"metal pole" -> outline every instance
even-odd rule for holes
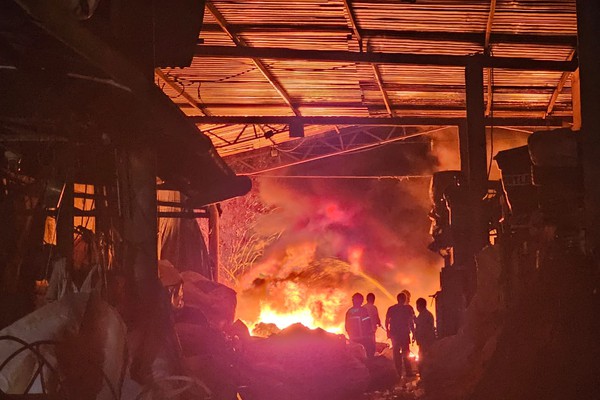
[[[211,275],[209,278],[216,282],[218,281],[219,273],[220,252],[219,249],[219,223],[220,217],[219,210],[216,204],[212,204],[207,207],[209,215],[209,254],[212,262]]]

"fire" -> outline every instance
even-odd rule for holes
[[[302,284],[292,281],[284,281],[276,283],[271,289],[273,295],[262,300],[260,304],[260,313],[256,322],[269,323],[275,324],[280,329],[284,329],[293,324],[300,323],[311,329],[320,328],[333,333],[343,333],[343,317],[346,304],[348,300],[348,294],[343,290],[336,288],[311,288],[310,285]]]
[[[343,334],[343,327],[340,325],[323,326],[315,317],[310,309],[306,307],[289,312],[278,312],[277,310],[273,310],[268,304],[261,308],[259,319],[260,322],[274,324],[280,329],[284,329],[296,323],[299,323],[311,329],[321,328],[332,333]]]

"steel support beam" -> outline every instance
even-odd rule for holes
[[[465,118],[443,117],[366,117],[336,116],[302,116],[300,117],[288,116],[191,116],[187,119],[197,124],[243,124],[247,125],[258,124],[288,125],[293,122],[296,121],[305,125],[352,125],[375,126],[421,126],[425,125],[434,126],[459,125],[465,122]],[[563,126],[564,122],[570,120],[570,118],[549,118],[545,119],[537,118],[505,118],[497,117],[495,118],[485,118],[484,123],[489,126],[529,126],[533,127],[554,126]]]
[[[600,184],[600,162],[600,135],[598,131],[600,124],[600,66],[600,42],[598,38],[600,34],[600,1],[577,0],[578,44],[578,56],[580,60],[580,66],[579,70],[580,78],[582,149],[585,193],[584,195],[587,227],[586,232],[589,246],[596,256],[600,247]]]
[[[464,234],[455,238],[454,249],[454,263],[464,274],[464,292],[467,302],[471,299],[477,289],[477,272],[475,260],[475,255],[489,242],[483,207],[483,199],[487,192],[487,163],[485,117],[483,66],[476,59],[465,68],[467,115],[466,124],[459,125],[459,143],[461,159],[461,169],[467,180],[468,193],[465,199],[470,221],[465,226]]]
[[[478,44],[483,47],[485,42],[485,32],[450,32],[407,30],[374,29],[362,28],[361,35],[363,39],[376,38],[384,38],[414,40],[422,40],[438,42],[454,42]],[[305,24],[299,25],[295,24],[270,22],[266,25],[260,25],[260,20],[256,23],[240,23],[230,24],[230,29],[237,33],[248,32],[253,33],[287,31],[300,29],[304,31],[335,34],[340,35],[354,33],[346,25],[316,24]],[[577,43],[576,35],[554,35],[498,33],[490,33],[489,43],[496,43],[571,46],[575,47]],[[221,31],[220,27],[216,24],[207,23],[203,25],[202,31]]]
[[[270,59],[316,61],[345,62],[389,64],[425,65],[465,67],[475,58],[479,59],[483,67],[539,71],[574,71],[577,67],[577,60],[568,61],[544,60],[509,57],[497,57],[482,55],[469,56],[449,55],[410,54],[406,53],[358,52],[331,50],[302,50],[286,48],[281,48],[214,46],[198,45],[195,56],[201,57],[247,58],[254,59],[266,58]]]
[[[256,66],[266,79],[277,92],[279,95],[297,116],[302,115],[295,106],[290,96],[277,79],[260,59],[262,57],[250,57]],[[244,39],[238,36],[230,27],[229,23],[211,1],[206,0],[206,6],[224,32],[225,32],[236,45],[235,49],[249,49]]]
[[[296,161],[292,161],[284,162],[278,165],[261,169],[257,171],[252,171],[239,173],[239,175],[257,175],[307,163],[349,153],[356,151],[361,151],[375,148],[387,144],[425,135],[444,128],[439,128],[436,130],[424,131],[408,134],[395,135],[390,133],[389,138],[362,144],[341,146],[338,148],[332,147],[330,151],[324,154],[316,155],[311,155],[310,147],[306,152],[306,156]]]
[[[487,190],[487,165],[486,142],[486,133],[485,131],[486,121],[484,116],[485,108],[483,97],[484,90],[483,73],[482,65],[476,62],[467,66],[465,70],[467,114],[466,125],[466,135],[460,135],[461,161],[461,168],[467,179],[469,186],[472,190],[483,198]]]
[[[566,82],[571,75],[571,72],[563,72],[563,73],[552,95],[550,100],[544,117],[548,117],[553,111],[556,102],[563,89]],[[573,59],[577,50],[573,50],[570,54],[567,59],[569,61]]]

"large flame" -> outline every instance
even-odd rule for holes
[[[343,324],[340,317],[343,313],[347,295],[344,290],[331,288],[326,289],[320,288],[312,288],[304,283],[289,281],[275,283],[271,289],[274,295],[264,299],[260,302],[260,313],[256,322],[276,325],[280,330],[296,323],[300,323],[311,329],[320,328],[333,333],[343,333]]]

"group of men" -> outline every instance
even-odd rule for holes
[[[420,297],[415,304],[420,315],[416,316],[413,308],[410,304],[410,293],[405,290],[397,295],[397,304],[390,307],[387,311],[384,325],[382,326],[377,307],[374,305],[375,297],[374,293],[369,293],[366,298],[367,302],[363,305],[364,299],[363,294],[355,293],[352,297],[353,306],[346,312],[345,325],[350,341],[361,344],[365,349],[368,358],[374,357],[376,350],[376,332],[380,326],[387,332],[387,336],[392,342],[393,358],[398,375],[402,376],[403,367],[406,376],[411,377],[415,375],[409,359],[411,338],[412,334],[412,342],[416,341],[419,347],[419,356],[421,360],[426,357],[432,344],[435,340],[435,329],[433,316],[427,308],[426,300]]]

